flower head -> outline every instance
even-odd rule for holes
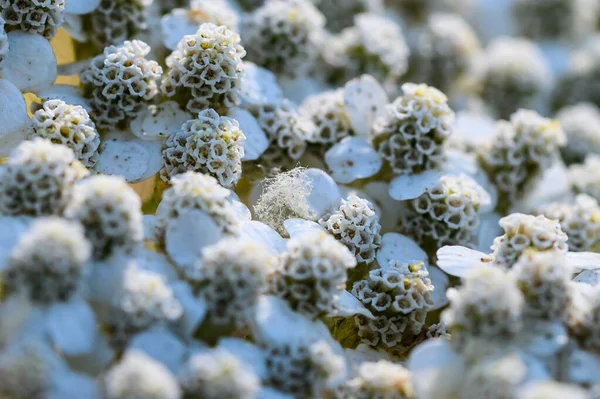
[[[447,104],[447,97],[440,91],[424,84],[419,85],[408,83],[402,86],[403,94],[388,106],[387,114],[375,122],[372,133],[372,138],[374,146],[395,174],[406,174],[417,173],[439,167],[444,160],[442,144],[451,135],[454,118],[454,113]]]
[[[220,116],[212,109],[208,109],[201,112],[196,119],[185,122],[181,130],[172,134],[168,139],[163,150],[163,167],[161,171],[161,179],[166,180],[175,175],[187,171],[193,171],[212,175],[218,179],[220,184],[229,189],[236,185],[241,176],[245,137],[240,129],[239,124],[235,119]]]
[[[65,146],[56,144],[41,138],[36,138],[31,141],[26,141],[20,144],[11,154],[6,164],[0,166],[0,214],[7,215],[57,215],[61,214],[72,197],[75,183],[80,179],[88,174],[87,169],[76,159],[72,150]]]
[[[64,19],[65,0],[33,0],[29,1],[7,0],[0,0],[0,12],[6,23],[4,29],[8,32],[16,30],[38,34],[48,39],[53,38],[58,29],[62,24]]]
[[[161,86],[162,92],[168,97],[173,97],[190,112],[197,113],[207,108],[213,108],[222,114],[239,104],[240,79],[243,66],[242,59],[246,54],[245,48],[240,45],[240,36],[224,26],[218,26],[211,23],[203,23],[194,35],[184,36],[173,53],[166,59],[167,73],[163,78]]]
[[[103,54],[93,58],[89,66],[81,72],[80,78],[85,88],[85,92],[93,112],[92,116],[98,127],[104,129],[113,128],[135,119],[143,109],[146,104],[158,94],[158,82],[163,70],[157,62],[146,59],[150,51],[150,46],[139,40],[132,41],[126,41],[118,46],[112,45],[105,48]]]
[[[272,277],[272,291],[290,304],[291,308],[314,318],[327,314],[332,311],[345,287],[348,269],[355,267],[356,260],[350,251],[342,244],[326,233],[316,232],[313,234],[307,233],[292,239],[287,243],[287,250],[280,257],[280,267]]]
[[[394,348],[402,344],[411,343],[411,338],[420,333],[425,324],[427,313],[435,306],[432,298],[433,286],[421,262],[408,265],[406,270],[398,265],[393,264],[388,267],[371,270],[367,279],[355,282],[351,292],[374,316],[373,320],[361,315],[355,316],[355,321],[359,329],[358,334],[364,343],[373,346],[380,346],[384,348]]]
[[[143,240],[143,230],[140,198],[132,188],[128,186],[121,177],[100,175],[83,180],[76,185],[72,199],[65,211],[65,217],[78,222],[84,226],[87,239],[91,242],[93,249],[93,255],[95,259],[103,259],[118,251],[130,252]]]
[[[40,137],[49,140],[54,143],[64,145],[72,149],[76,157],[83,165],[89,169],[93,168],[98,160],[98,148],[100,144],[100,138],[95,126],[87,112],[83,107],[76,105],[70,105],[61,100],[50,100],[43,103],[42,108],[35,112],[32,119],[32,125],[29,138]]]
[[[15,292],[24,291],[34,302],[49,303],[60,301],[68,301],[77,291],[80,286],[84,272],[84,268],[91,255],[91,246],[85,237],[84,232],[80,225],[58,218],[50,217],[38,219],[22,237],[10,256],[8,262],[8,267],[3,272],[3,280],[4,288],[9,292]]]
[[[580,103],[575,105],[566,107],[560,110],[556,117],[563,129],[567,139],[567,145],[562,149],[562,153],[568,161],[581,161],[585,158],[587,154],[600,153],[600,136],[598,133],[600,130],[600,111],[594,104],[588,103]]]
[[[119,45],[124,41],[133,37],[147,28],[147,14],[148,0],[101,0],[98,6],[94,11],[86,16],[86,28],[90,40],[97,46],[101,48],[112,45]]]

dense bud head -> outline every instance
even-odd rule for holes
[[[479,162],[497,188],[499,193],[499,205],[504,213],[538,181],[543,171],[551,166],[553,162],[559,155],[559,149],[566,144],[566,139],[561,127],[557,121],[542,117],[534,111],[521,109],[512,115],[509,122],[501,121],[497,124],[497,130],[494,136],[479,146],[476,151]]]
[[[327,46],[322,46],[321,55],[329,70],[327,77],[334,85],[339,86],[354,78],[367,74],[371,75],[376,78],[390,95],[396,95],[402,78],[408,68],[409,50],[400,27],[397,23],[383,16],[372,13],[359,14],[355,19],[355,25],[345,29],[338,35],[327,40]]]
[[[77,291],[80,286],[84,272],[84,267],[91,256],[91,246],[84,236],[84,232],[80,225],[58,218],[39,218],[21,238],[15,249],[11,252],[6,269],[2,272],[4,289],[12,293],[25,293],[31,300],[45,304],[61,301],[67,302]]]
[[[384,348],[393,348],[401,345],[403,340],[410,341],[413,336],[419,334],[425,324],[427,314],[434,306],[432,294],[434,288],[422,263],[415,263],[400,267],[400,265],[391,265],[387,269],[380,268],[370,271],[367,279],[354,282],[351,293],[362,302],[369,311],[374,315],[376,319],[370,319],[361,315],[355,316],[355,321],[359,329],[358,334],[361,338],[363,343],[373,346],[380,346]]]
[[[128,121],[135,119],[148,103],[157,96],[159,80],[162,74],[162,69],[156,61],[147,60],[146,56],[150,53],[150,45],[138,40],[126,41],[118,46],[112,45],[105,48],[103,54],[94,57],[89,66],[80,73],[80,78],[84,86],[86,96],[93,111],[92,115],[96,124],[99,128],[106,129],[126,125]]]
[[[89,39],[98,47],[101,48],[112,45],[118,45],[144,31],[148,28],[147,19],[147,14],[148,0],[101,0],[97,8],[91,13],[87,15],[85,21]]]
[[[77,105],[70,105],[61,100],[50,100],[43,103],[41,108],[33,114],[31,130],[29,134],[29,138],[41,137],[57,144],[65,145],[73,150],[75,156],[83,165],[89,169],[93,168],[98,160],[98,148],[100,144],[100,138],[95,126],[86,110],[82,107]]]
[[[248,52],[248,59],[278,75],[293,77],[300,76],[308,71],[317,57],[318,51],[318,45],[325,21],[324,17],[309,0],[268,0],[262,6],[246,16],[243,29],[244,35],[244,45]]]
[[[106,399],[136,399],[140,398],[149,399],[178,399],[182,396],[176,379],[167,368],[157,361],[142,352],[134,351],[128,351],[120,362],[111,368],[105,376],[104,381],[104,388],[103,392]]]
[[[210,23],[203,23],[195,34],[184,36],[173,53],[166,58],[167,74],[162,78],[161,90],[168,97],[173,97],[184,107],[194,115],[208,108],[213,108],[222,114],[239,104],[240,79],[243,68],[242,58],[246,55],[246,51],[240,44],[240,36],[224,26],[220,26]]]
[[[227,238],[212,246],[205,248],[201,257],[193,268],[186,270],[185,276],[198,296],[205,300],[208,308],[208,314],[214,324],[242,327],[246,326],[252,316],[252,312],[260,295],[268,292],[268,274],[276,267],[276,260],[260,245],[246,239],[232,238]]]
[[[84,227],[86,236],[93,248],[93,258],[100,260],[120,251],[129,252],[142,242],[143,236],[141,201],[137,194],[121,177],[98,175],[84,180],[76,185],[72,199],[65,211],[65,217],[78,222]]]
[[[90,172],[76,159],[72,150],[65,146],[56,144],[41,138],[36,138],[31,141],[24,141],[12,152],[7,162],[0,167],[0,214],[7,215],[31,215],[35,216],[48,215],[58,215],[62,213],[73,195],[73,190],[76,182]]]
[[[568,315],[568,310],[571,305],[573,293],[571,283],[572,270],[567,264],[563,253],[552,251],[544,252],[526,251],[519,259],[510,272],[514,278],[525,299],[524,316],[529,319],[539,319],[560,322],[565,321]]]
[[[188,171],[192,171],[209,174],[217,178],[220,184],[227,188],[233,188],[240,179],[242,172],[242,159],[244,155],[244,147],[245,137],[235,119],[220,116],[214,109],[208,109],[200,112],[197,119],[190,120],[184,123],[181,130],[174,133],[168,138],[162,153],[163,159],[163,167],[161,171],[161,178],[166,181],[175,175]]]
[[[5,21],[4,29],[8,32],[19,30],[25,32],[38,34],[48,39],[53,38],[64,20],[65,0],[30,0],[26,1],[14,0],[0,0],[0,15]]]
[[[371,263],[375,258],[375,252],[381,245],[381,225],[379,221],[379,217],[375,211],[373,205],[368,200],[362,199],[354,195],[350,195],[346,200],[342,200],[337,210],[325,216],[319,220],[319,223],[340,242],[344,244],[355,256],[358,263]]]
[[[359,399],[382,398],[389,398],[406,399],[413,398],[414,396],[410,372],[404,367],[386,360],[381,360],[377,362],[365,362],[360,365],[356,377],[350,379],[344,388],[348,397]]]
[[[216,349],[196,354],[190,357],[183,367],[178,379],[183,392],[183,399],[237,399],[254,398],[260,387],[260,379],[251,369],[233,354],[224,349],[217,347]]]
[[[327,91],[309,97],[301,104],[300,113],[305,116],[310,118],[316,127],[316,129],[308,139],[313,143],[328,145],[335,144],[345,137],[353,134],[351,123],[345,109],[344,100],[344,93],[342,89],[332,91]]]
[[[451,135],[454,118],[454,113],[447,104],[447,97],[440,91],[424,84],[407,83],[402,86],[404,94],[398,98],[388,107],[386,115],[377,120],[373,128],[372,137],[374,146],[395,174],[409,174],[437,168],[444,161],[443,150],[443,143]]]
[[[568,161],[580,162],[589,154],[600,153],[600,111],[594,104],[588,103],[580,103],[575,105],[563,108],[557,115],[557,119],[560,123],[565,133],[567,140],[567,145],[563,148],[562,153]]]
[[[507,118],[519,108],[536,109],[543,96],[547,93],[552,83],[552,75],[540,50],[531,42],[525,39],[500,37],[490,43],[481,59],[481,64],[477,66],[476,75],[480,88],[480,93],[487,106],[500,118]]]
[[[529,249],[540,252],[551,251],[557,251],[564,254],[568,251],[567,236],[562,230],[559,222],[549,219],[542,215],[536,216],[515,213],[501,219],[499,223],[505,233],[495,239],[492,246],[494,262],[497,265],[506,268],[511,268],[525,251]]]
[[[600,201],[600,184],[597,183],[600,181],[600,156],[593,154],[586,156],[585,163],[572,165],[568,170],[568,178],[573,190],[577,194],[586,194],[598,201]]]
[[[441,178],[438,184],[416,199],[409,201],[407,208],[400,223],[401,231],[413,238],[423,247],[429,250],[435,251],[445,245],[458,245],[472,247],[477,243],[477,235],[480,222],[480,209],[486,195],[474,180],[464,175],[446,175]]]
[[[442,313],[442,320],[449,326],[452,337],[452,342],[457,351],[466,350],[468,344],[488,344],[492,342],[499,344],[509,342],[515,338],[521,330],[523,321],[524,298],[512,277],[506,272],[500,268],[483,266],[472,271],[463,281],[463,285],[458,288],[451,288],[446,292],[451,305]]]
[[[287,301],[293,309],[305,314],[310,317],[316,318],[327,314],[333,311],[339,297],[345,289],[348,269],[355,267],[356,259],[345,246],[326,233],[322,232],[304,234],[289,240],[287,244],[287,251],[280,256],[280,267],[271,278],[273,292]]]
[[[228,199],[231,195],[231,191],[222,187],[214,177],[194,172],[186,172],[173,177],[170,182],[172,186],[164,192],[161,202],[157,210],[157,226],[163,233],[169,222],[175,220],[186,210],[198,210],[207,213],[222,231],[228,233],[234,233],[239,222],[235,209]]]

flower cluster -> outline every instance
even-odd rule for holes
[[[0,399],[374,399],[600,399],[600,33],[598,0],[0,0]]]

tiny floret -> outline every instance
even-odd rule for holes
[[[402,86],[403,94],[388,106],[387,113],[375,122],[372,139],[374,146],[395,174],[409,174],[437,168],[444,160],[442,145],[452,132],[452,125],[454,121],[454,113],[447,104],[448,99],[442,92],[424,84],[418,84],[407,83]]]
[[[381,245],[381,238],[379,217],[375,211],[373,205],[368,201],[360,198],[354,195],[350,195],[346,200],[342,200],[338,209],[330,214],[325,216],[318,221],[325,228],[339,241],[348,247],[355,255],[358,263],[371,263],[375,258],[375,252]]]
[[[161,178],[166,181],[173,176],[188,171],[192,171],[209,174],[217,178],[220,184],[227,188],[233,188],[240,179],[242,172],[242,159],[244,155],[244,149],[245,137],[235,119],[221,116],[213,109],[208,109],[201,112],[196,119],[190,120],[184,123],[181,130],[174,133],[168,138],[162,153],[163,157],[163,167],[161,171]]]
[[[25,293],[32,301],[46,304],[59,301],[66,302],[76,293],[82,280],[85,266],[91,255],[91,246],[85,238],[83,229],[78,224],[54,217],[39,218],[22,237],[17,246],[10,255],[7,267],[2,273],[4,289],[10,293]]]
[[[245,364],[233,354],[226,350],[218,347],[212,350],[193,355],[184,365],[178,379],[183,392],[183,398],[224,399],[239,399],[254,398],[260,387],[260,378]]]
[[[240,87],[240,79],[243,68],[242,59],[247,53],[240,43],[240,36],[224,26],[218,26],[211,23],[203,23],[195,34],[185,36],[179,43],[176,50],[166,59],[167,73],[163,78],[161,86],[162,92],[168,97],[174,97],[181,105],[194,114],[208,108],[213,108],[223,114],[240,103],[239,91]]]
[[[180,399],[181,393],[176,379],[167,368],[157,361],[142,352],[136,351],[128,351],[120,362],[111,368],[104,378],[104,397],[107,399]]]
[[[61,100],[50,100],[43,103],[42,108],[35,112],[32,118],[32,122],[31,131],[29,135],[30,139],[36,137],[40,137],[49,140],[54,143],[64,145],[72,149],[76,157],[83,165],[89,169],[93,168],[98,160],[99,155],[98,150],[100,143],[100,138],[95,126],[87,112],[83,107],[76,105],[70,105]]]
[[[118,46],[111,45],[105,48],[103,54],[94,57],[89,66],[81,72],[80,77],[85,89],[86,96],[89,100],[93,113],[94,120],[99,128],[106,129],[124,125],[128,121],[134,119],[159,92],[158,87],[159,80],[162,74],[162,69],[156,61],[151,61],[145,58],[150,52],[150,45],[138,40],[124,42]]]
[[[13,0],[0,0],[1,17],[3,17],[6,23],[4,29],[8,32],[16,30],[38,34],[48,39],[50,39],[54,37],[58,29],[63,23],[66,0],[31,0],[27,1]]]
[[[92,177],[82,181],[75,187],[73,198],[65,212],[65,216],[69,219],[77,221],[84,226],[86,236],[93,246],[93,258],[102,259],[118,251],[130,252],[143,240],[143,229],[140,197],[121,177],[100,175]]]
[[[31,141],[26,141],[20,144],[11,154],[6,164],[0,166],[0,215],[32,215],[36,216],[47,215],[61,215],[73,194],[73,190],[76,182],[90,172],[76,159],[72,150],[65,146],[53,143],[41,138],[36,138]]]
[[[356,266],[356,260],[352,253],[342,244],[326,233],[318,232],[312,234],[307,233],[288,241],[286,251],[281,255],[279,268],[272,277],[272,289],[274,293],[287,301],[293,309],[314,318],[325,315],[333,311],[345,287],[347,276],[347,270]]]
[[[359,329],[358,334],[363,343],[376,347],[379,346],[385,349],[398,347],[402,344],[410,344],[413,337],[419,334],[424,326],[427,314],[434,306],[432,295],[434,288],[426,270],[421,262],[405,265],[393,264],[386,268],[378,268],[370,271],[366,279],[355,282],[351,292],[376,318],[370,319],[362,315],[353,317]]]

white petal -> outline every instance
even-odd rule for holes
[[[83,20],[82,16],[70,13],[64,13],[64,21],[61,26],[71,37],[75,42],[83,43],[87,41],[87,36],[83,26]],[[69,3],[73,3],[71,0]],[[60,67],[59,69],[59,75],[60,73]]]
[[[124,177],[128,182],[133,183],[139,182],[151,177],[160,171],[162,164],[162,143],[159,141],[152,141],[142,140],[134,136],[130,133],[119,131],[113,131],[104,135],[100,148],[100,156],[96,168],[98,172],[109,175],[119,175]]]
[[[72,369],[91,375],[96,375],[105,371],[107,366],[112,363],[115,357],[115,352],[109,344],[107,335],[103,333],[97,333],[93,348],[91,353],[76,357],[69,357],[69,363]]]
[[[373,319],[375,318],[371,312],[353,295],[347,291],[343,291],[335,305],[335,310],[330,316],[352,317],[359,314],[363,315],[369,318]]]
[[[161,363],[174,373],[178,372],[184,360],[187,350],[184,344],[170,331],[164,327],[156,327],[136,335],[132,340],[128,348],[140,350]]]
[[[267,387],[263,387],[257,392],[256,397],[256,399],[294,399],[294,396],[286,394],[272,388]]]
[[[446,273],[452,276],[459,277],[464,277],[472,270],[479,267],[488,267],[492,259],[487,254],[464,247],[460,246],[444,246],[437,251],[437,266]]]
[[[179,42],[184,36],[195,34],[199,27],[199,23],[192,20],[189,16],[189,11],[185,9],[173,9],[172,11],[161,18],[162,36],[162,42],[166,48],[172,51],[176,49]]]
[[[253,63],[244,61],[244,67],[240,81],[240,93],[243,106],[249,106],[253,105],[258,106],[267,104],[276,105],[280,104],[283,98],[283,94],[275,76],[272,72]]]
[[[489,213],[481,216],[480,227],[479,225],[478,244],[477,249],[482,252],[489,252],[495,238],[501,236],[503,232],[499,224],[501,217],[498,213]]]
[[[67,13],[79,15],[87,14],[93,11],[97,8],[100,3],[100,0],[67,0],[65,3],[65,12]]]
[[[127,264],[128,260],[126,256],[118,253],[101,262],[96,262],[92,264],[91,271],[86,278],[86,291],[88,300],[107,304],[111,302],[120,292],[124,269],[123,265]]]
[[[279,80],[280,86],[283,92],[283,96],[296,104],[301,104],[304,100],[310,96],[329,90],[329,88],[318,79],[308,76],[301,76],[293,79],[282,77]]]
[[[587,284],[591,286],[597,286],[600,282],[600,269],[596,269],[598,270],[586,270],[580,273],[574,280],[576,282],[583,283]]]
[[[490,116],[484,113],[469,111],[461,111],[456,114],[453,134],[457,135],[459,139],[463,140],[470,144],[475,146],[492,138],[496,130],[496,121]]]
[[[377,205],[376,211],[380,210],[379,214],[382,231],[392,231],[396,229],[403,209],[402,203],[397,201],[390,197],[389,192],[389,184],[381,181],[373,181],[366,184],[363,189],[369,198],[372,199],[374,204]]]
[[[329,210],[337,206],[340,199],[340,193],[339,188],[333,179],[325,172],[319,169],[310,168],[306,170],[303,177],[309,182],[312,188],[310,194],[307,199],[307,203],[317,219],[319,218]]]
[[[567,264],[574,269],[591,270],[600,269],[600,254],[596,253],[588,252],[569,252],[566,254]]]
[[[424,399],[438,399],[454,397],[454,393],[458,391],[463,380],[463,375],[465,368],[464,359],[453,351],[450,345],[449,341],[443,338],[427,340],[413,349],[408,360],[407,366],[412,375],[412,379],[414,386],[416,397]]]
[[[28,129],[31,123],[30,119],[27,112],[27,106],[24,98],[19,89],[7,79],[0,79],[0,124],[2,127],[0,130],[0,156],[5,157],[26,138]]]
[[[526,194],[515,206],[515,210],[521,210],[527,212],[531,212],[537,209],[542,205],[550,202],[559,201],[570,195],[571,187],[566,167],[561,160],[556,160],[552,167],[543,171],[543,175]]]
[[[139,114],[139,116],[130,123],[130,128],[133,134],[140,139],[149,140],[163,140],[173,133],[179,131],[184,123],[193,118],[190,113],[182,110],[176,102],[172,101],[168,101],[157,105],[151,105]]]
[[[239,123],[241,129],[246,138],[244,145],[244,156],[243,161],[252,161],[257,159],[265,152],[269,145],[269,141],[265,133],[252,114],[247,111],[240,108],[235,108],[230,112],[229,116],[237,120]]]
[[[32,219],[21,217],[0,216],[0,271],[6,267],[6,263],[11,253],[23,234],[28,229]]]
[[[547,357],[555,355],[559,351],[568,343],[569,339],[565,327],[559,323],[550,323],[534,322],[533,325],[527,327],[523,335],[523,340],[527,351],[538,357]]]
[[[390,182],[389,189],[389,195],[396,200],[407,200],[414,199],[426,192],[437,184],[442,174],[436,170],[431,170],[415,175],[401,175],[396,177]]]
[[[449,280],[448,276],[437,267],[433,266],[428,266],[429,277],[434,287],[434,290],[432,294],[432,298],[434,303],[434,309],[439,309],[447,305],[449,301],[446,295],[446,291],[449,285]]]
[[[10,81],[23,92],[35,92],[51,86],[57,78],[57,66],[56,59],[51,45],[48,40],[39,35],[15,31],[8,33],[9,47],[9,51],[2,61],[2,77]]]
[[[222,236],[222,232],[211,217],[204,212],[199,210],[184,210],[177,218],[169,221],[165,231],[165,240],[166,252],[173,261],[180,267],[188,267],[194,264],[200,257],[203,249],[207,246],[215,244],[219,241]]]
[[[223,348],[234,354],[249,366],[254,372],[258,376],[263,380],[268,378],[268,371],[266,365],[266,355],[264,351],[258,347],[247,341],[236,338],[221,338],[218,343],[218,347]]]
[[[294,238],[306,233],[312,234],[316,232],[327,232],[324,228],[316,222],[298,218],[292,218],[284,221],[284,227],[288,234],[290,238]]]
[[[36,93],[39,98],[44,102],[53,99],[59,99],[71,105],[79,105],[85,108],[88,112],[92,112],[88,101],[83,96],[81,89],[75,86],[57,84],[59,85],[53,85]]]
[[[285,241],[275,230],[263,223],[258,221],[248,221],[241,224],[241,234],[252,240],[262,244],[270,253],[273,256],[277,256],[286,251],[286,245]]]
[[[143,247],[139,247],[133,254],[139,268],[143,270],[147,270],[161,275],[168,281],[175,281],[178,277],[177,273],[165,254],[153,251]]]
[[[391,261],[408,262],[418,261],[421,262],[428,263],[428,259],[427,255],[414,240],[401,234],[392,232],[384,234],[381,241],[381,246],[377,253],[377,262],[381,268],[389,268]]]
[[[194,296],[188,283],[186,283],[181,281],[171,284],[171,287],[175,296],[183,307],[184,311],[183,315],[177,322],[180,333],[185,337],[191,336],[205,318],[207,310],[206,302]]]
[[[67,303],[55,303],[48,309],[47,329],[54,346],[67,355],[71,355],[75,356],[89,353],[93,350],[96,333],[96,322],[94,314],[86,301],[74,299]]]
[[[592,385],[600,383],[600,373],[597,372],[600,370],[600,357],[576,348],[573,351],[569,359],[569,377],[572,382]]]
[[[155,215],[143,215],[143,219],[144,237],[145,240],[158,241],[159,237],[159,230],[157,224],[157,220]]]
[[[243,203],[241,201],[235,200],[231,202],[240,222],[241,221],[249,221],[252,219],[251,212],[247,206]]]
[[[19,332],[28,320],[33,309],[32,304],[26,295],[10,295],[0,303],[0,343],[4,345],[11,339],[20,335]]]
[[[357,179],[366,178],[373,176],[381,169],[382,164],[382,160],[379,154],[366,139],[359,137],[347,137],[328,150],[325,155],[325,160],[329,169],[332,171],[332,176],[336,182],[345,184],[350,183]]]
[[[377,80],[368,74],[347,82],[344,88],[344,100],[346,113],[353,128],[357,135],[367,138],[370,136],[371,129],[375,120],[380,116],[385,114],[385,107],[389,100],[386,93]]]
[[[93,379],[86,375],[65,370],[54,373],[52,380],[52,387],[48,395],[48,399],[82,398],[91,399],[100,399],[101,397],[100,392]]]
[[[258,344],[263,343],[271,343],[277,345],[314,342],[331,336],[327,328],[320,320],[313,321],[300,314],[293,311],[289,306],[285,300],[272,296],[264,296],[260,298],[256,308],[256,316],[253,318],[251,327],[252,335]]]

